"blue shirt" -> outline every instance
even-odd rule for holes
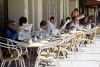
[[[65,30],[68,30],[68,26],[67,27],[66,25]],[[60,24],[60,28],[61,27],[65,24]]]
[[[94,27],[96,27],[96,23],[92,22],[91,25],[92,29]]]
[[[96,27],[96,23],[94,22],[88,22],[88,24],[91,24],[91,28]]]
[[[3,34],[4,37],[14,40],[16,40],[18,36],[18,32],[17,32],[13,29],[6,29]]]

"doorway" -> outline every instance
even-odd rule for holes
[[[6,25],[7,24],[5,24],[8,18],[8,0],[0,0],[0,36],[1,36]]]

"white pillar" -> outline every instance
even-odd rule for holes
[[[49,6],[48,0],[42,0],[43,4],[42,5],[43,16],[43,20],[48,21],[49,20],[49,16],[48,16],[50,12],[50,9],[48,9],[48,4]],[[49,1],[50,1],[51,0],[49,0]]]
[[[64,0],[63,4],[64,2],[64,18],[69,17],[69,6],[70,8],[69,4],[69,0]]]
[[[57,0],[57,27],[59,27],[61,20],[62,18],[63,20],[63,11],[64,13],[63,8],[64,10],[63,4],[63,0]]]
[[[89,7],[89,17],[91,14],[91,9]]]
[[[29,14],[28,17],[28,22],[29,24],[33,24],[33,28],[32,26],[33,30],[32,28],[33,32],[35,30],[34,19],[34,0],[28,0],[28,11],[29,9],[28,14]]]
[[[33,28],[33,32],[35,30],[34,27],[35,27],[34,22],[34,0],[32,0],[32,18]]]
[[[67,17],[69,17],[69,0],[65,0],[67,1]]]
[[[79,8],[79,0],[76,0],[76,8]]]
[[[24,15],[27,19],[28,21],[28,0],[24,0]]]
[[[38,18],[37,16],[38,22],[38,29],[40,27],[40,23],[42,20],[42,12],[43,14],[42,7],[42,0],[38,0]]]

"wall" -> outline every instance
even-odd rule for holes
[[[70,16],[69,11],[69,6],[70,8],[69,4],[69,0],[63,0],[63,2],[64,6],[63,4],[64,10],[63,8],[64,11],[64,15],[63,13],[64,18],[69,17]]]
[[[69,0],[69,15],[71,18],[71,13],[75,8],[79,8],[79,0]]]
[[[69,7],[72,7],[70,8],[69,9],[69,15],[71,18],[71,13],[76,7],[76,1],[69,1]]]
[[[18,25],[19,19],[21,16],[24,16],[24,0],[8,0],[8,18],[13,18],[17,20],[17,23],[15,27],[16,31],[18,29]]]
[[[42,15],[43,19],[43,20],[48,21],[48,8],[47,10],[48,6],[47,1],[49,0],[43,0],[42,9],[43,7],[43,17]]]
[[[34,8],[35,4],[34,6],[34,0],[28,0],[28,7],[29,5],[28,9],[29,15],[29,19],[28,17],[29,21],[28,19],[29,24],[33,24],[33,26],[32,30],[34,31],[35,30],[34,21]]]
[[[59,27],[61,23],[61,21],[63,18],[63,0],[58,0],[57,5],[57,27]]]
[[[28,14],[27,18],[28,16],[28,23],[33,24],[33,30],[37,30],[40,24],[41,20],[49,21],[47,20],[49,20],[48,17],[48,0],[28,0],[28,2],[28,4],[26,6],[29,5],[28,6],[27,8],[25,12],[25,10],[26,7],[25,6],[25,1],[27,1],[27,0],[8,0],[8,15],[9,13],[8,17],[11,18],[15,18],[17,21],[17,23],[15,28],[17,31],[18,27],[18,22],[20,21],[18,21],[21,16],[25,16],[25,13],[26,12],[27,15]],[[59,26],[61,21],[61,19],[63,19],[64,17],[64,19],[69,16],[70,16],[72,11],[73,11],[75,7],[79,7],[78,0],[71,0],[73,1],[67,0],[56,0],[58,1],[57,4],[57,24],[55,25]],[[50,0],[50,12],[51,16],[55,16],[54,12],[55,8],[54,7],[55,1],[54,0]]]

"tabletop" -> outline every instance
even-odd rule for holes
[[[58,36],[51,36],[45,37],[42,39],[38,39],[38,41],[31,41],[34,43],[30,44],[27,42],[23,42],[17,43],[17,46],[20,47],[25,47],[29,48],[36,47],[40,47],[51,44],[56,43],[54,42],[58,40],[62,40],[63,38],[64,37],[69,35],[67,32],[66,34],[62,34]],[[56,40],[51,42],[50,42],[50,39],[54,39]]]

